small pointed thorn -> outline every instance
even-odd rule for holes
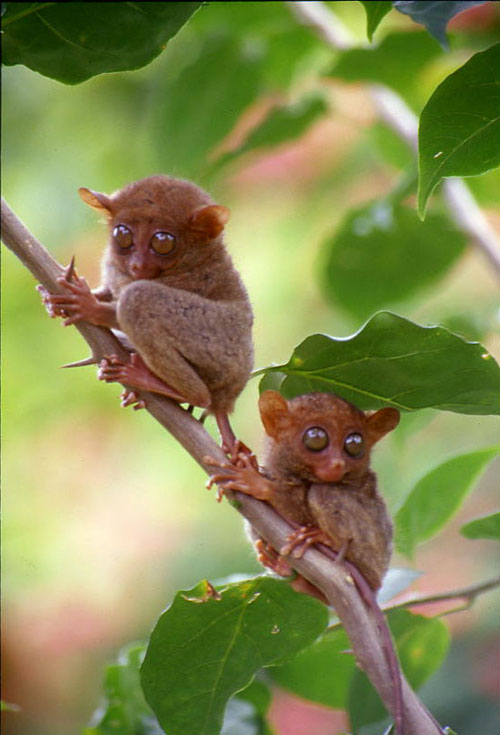
[[[91,356],[82,360],[63,365],[61,368],[70,368],[81,367],[100,363],[99,361],[95,356],[91,355]]]
[[[75,268],[74,269],[75,263],[75,255],[73,255],[73,256],[68,267],[66,271],[65,278],[67,282],[71,282],[72,279],[74,274]]]

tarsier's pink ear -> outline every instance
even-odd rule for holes
[[[398,424],[400,419],[400,414],[398,410],[394,408],[389,407],[383,408],[368,416],[368,427],[373,444],[376,442],[389,432],[393,430]]]
[[[214,239],[221,233],[229,219],[230,214],[230,210],[226,207],[222,205],[208,205],[196,210],[191,216],[189,222],[189,228],[207,239]]]
[[[265,390],[261,395],[259,399],[259,408],[263,425],[267,434],[276,439],[282,431],[289,425],[290,419],[287,401],[278,392],[270,390]]]
[[[96,192],[84,187],[80,187],[78,190],[79,195],[84,202],[91,207],[109,216],[111,213],[111,200],[109,196],[103,193]]]

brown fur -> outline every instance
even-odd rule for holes
[[[259,405],[267,436],[266,453],[264,459],[265,474],[270,484],[268,501],[284,517],[301,525],[309,525],[319,528],[325,534],[324,541],[338,552],[346,544],[345,557],[358,567],[373,590],[378,589],[389,564],[391,553],[392,527],[383,499],[377,491],[375,474],[369,468],[371,446],[398,423],[399,415],[395,409],[383,409],[372,414],[366,414],[345,401],[331,394],[315,393],[301,396],[287,401],[274,391],[266,391],[261,396]],[[329,434],[329,444],[325,449],[315,452],[308,450],[303,444],[303,435],[308,428],[320,426]],[[361,433],[365,442],[364,454],[357,458],[351,457],[343,449],[345,437],[354,432]],[[337,461],[340,475],[336,480],[323,481]]]
[[[252,313],[246,290],[224,246],[222,230],[229,210],[214,203],[208,194],[190,182],[158,175],[131,184],[110,196],[81,188],[80,195],[85,202],[107,216],[110,237],[102,268],[102,286],[96,293],[99,299],[116,304],[116,315],[118,323],[152,372],[185,397],[190,403],[207,407],[213,411],[231,411],[235,400],[247,382],[253,361],[253,350],[251,337]],[[158,231],[170,233],[177,240],[171,254],[159,255],[150,248],[151,237]],[[125,226],[134,234],[134,253],[123,252],[113,241],[113,229],[118,225]]]

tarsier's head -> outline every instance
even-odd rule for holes
[[[120,271],[134,279],[152,279],[161,277],[174,268],[178,272],[191,272],[206,257],[210,257],[210,245],[221,247],[220,236],[229,217],[229,208],[214,203],[206,192],[188,181],[157,175],[133,183],[110,195],[93,191],[83,187],[78,190],[83,201],[106,216],[110,233],[110,247],[114,262]]]
[[[329,393],[311,393],[287,400],[276,391],[264,391],[260,397],[259,407],[263,424],[270,440],[268,450],[270,462],[276,467],[308,481],[337,482],[362,475],[369,466],[371,448],[382,437],[397,426],[400,417],[398,409],[387,407],[377,411],[364,413],[351,404]]]

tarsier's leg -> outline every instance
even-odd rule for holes
[[[128,362],[125,362],[115,355],[107,356],[101,363],[98,374],[98,378],[107,382],[120,382],[126,384],[131,387],[152,392],[160,393],[180,402],[186,401],[185,399],[179,392],[174,390],[152,372],[144,362],[138,353],[132,353]],[[126,391],[124,396],[123,405],[129,405],[134,399],[129,400],[129,396],[134,394]]]
[[[150,281],[137,281],[125,288],[120,297],[117,308],[119,325],[131,340],[143,360],[120,366],[115,361],[116,371],[112,369],[107,372],[106,380],[112,380],[114,373],[124,372],[123,379],[130,386],[163,394],[181,402],[187,402],[197,406],[209,407],[211,399],[208,388],[196,369],[192,346],[196,341],[196,327],[195,320],[190,321],[185,309],[179,313],[179,304],[175,302],[176,290]],[[199,345],[200,358],[203,359],[203,346]]]

